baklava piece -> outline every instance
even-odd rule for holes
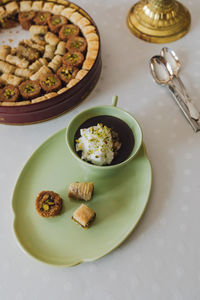
[[[11,74],[15,72],[16,67],[9,63],[2,61],[0,61],[0,72],[6,74]]]
[[[78,68],[75,68],[71,66],[62,66],[62,67],[58,69],[57,74],[60,79],[65,83],[68,84],[70,80],[75,78],[77,73],[78,73]]]
[[[35,206],[36,210],[40,216],[45,217],[53,217],[59,215],[62,208],[62,199],[59,194],[56,193],[52,191],[41,191],[37,196],[35,202]]]
[[[88,71],[82,69],[77,73],[76,78],[77,79],[81,80],[82,79],[88,74]]]
[[[58,33],[63,25],[66,25],[68,23],[67,19],[63,16],[58,15],[54,15],[50,17],[49,16],[48,23],[49,27],[51,32],[56,33]]]
[[[55,47],[59,42],[59,39],[56,34],[52,33],[53,32],[48,32],[44,37],[46,43],[51,45]]]
[[[52,12],[54,15],[60,15],[63,10],[64,10],[65,6],[61,5],[54,4]]]
[[[35,11],[41,11],[43,7],[43,1],[34,1],[33,0],[31,9]]]
[[[81,14],[78,12],[74,12],[69,18],[72,23],[76,25],[76,23],[77,25],[79,21],[83,18],[82,14]]]
[[[70,52],[66,53],[63,57],[63,65],[68,66],[78,67],[82,65],[84,60],[84,57],[82,53],[78,51],[73,51],[75,52]]]
[[[48,74],[52,74],[52,72],[46,65],[42,65],[38,71],[29,78],[34,81],[35,80],[40,80],[40,78],[44,75]]]
[[[10,16],[16,16],[17,12],[18,14],[19,8],[19,7],[16,1],[12,1],[5,5],[6,11],[9,17]]]
[[[49,2],[45,2],[43,7],[42,10],[45,11],[52,12],[52,11],[54,4],[54,3]]]
[[[92,199],[93,192],[94,190],[94,186],[93,182],[74,182],[76,183],[71,183],[68,190],[68,197],[71,198],[83,200],[88,201]]]
[[[27,11],[31,11],[32,1],[20,1],[20,11],[22,12]]]
[[[40,94],[41,88],[38,82],[37,81],[27,80],[22,83],[21,83],[19,87],[20,93],[24,100],[25,99],[32,99],[38,97]]]
[[[27,68],[29,64],[29,61],[24,58],[19,58],[19,57],[15,55],[9,55],[11,54],[7,55],[6,60],[9,63],[13,65],[15,65],[20,68]]]
[[[46,59],[45,58],[41,58],[37,60],[29,66],[29,69],[34,72],[36,72],[44,65],[46,66],[48,63]]]
[[[42,77],[40,80],[40,84],[43,90],[47,93],[55,92],[59,89],[60,89],[62,85],[60,79],[54,74],[47,74],[43,76]]]
[[[65,16],[67,19],[70,19],[71,15],[75,12],[75,9],[71,7],[66,7],[68,8],[63,9],[61,13],[61,15]]]
[[[60,55],[56,55],[48,65],[49,69],[50,68],[56,73],[60,66],[61,66],[62,62],[62,57]]]
[[[19,92],[18,88],[12,85],[8,85],[6,86],[1,90],[0,95],[0,101],[5,102],[16,102],[18,100],[19,96]]]
[[[91,226],[92,223],[95,219],[96,218],[96,214],[93,210],[86,206],[87,205],[82,204],[73,214],[72,219],[77,223],[83,227],[85,229],[86,229]]]
[[[11,85],[17,86],[22,82],[23,78],[16,76],[12,74],[7,74],[5,73],[1,75],[1,80],[3,80],[6,84]]]
[[[78,51],[85,53],[83,52],[85,52],[87,47],[87,43],[85,39],[83,37],[79,37],[80,36],[76,37],[73,37],[68,40],[66,44],[66,48],[67,48],[69,52]]]
[[[32,48],[33,49],[35,49],[41,53],[41,55],[43,55],[45,47],[44,49],[44,46],[40,45],[36,43],[31,40],[23,40],[18,44],[21,45]]]
[[[65,42],[64,41],[60,41],[57,46],[57,48],[55,52],[55,55],[59,55],[63,56],[66,52]]]
[[[18,6],[16,2],[10,2],[5,6],[6,10],[5,11],[4,7],[0,7],[0,25],[2,28],[7,29],[12,28],[17,26],[16,15],[16,14],[18,10]],[[13,14],[11,13],[12,11],[13,13]]]
[[[48,20],[51,16],[51,13],[49,12],[38,12],[35,17],[34,20],[35,24],[38,25],[46,25],[48,24]]]
[[[23,29],[28,30],[29,30],[33,23],[33,20],[35,16],[35,12],[31,11],[27,11],[25,12],[20,12],[18,16],[19,23],[20,23]]]
[[[60,30],[59,33],[59,38],[64,41],[66,41],[73,37],[75,37],[79,35],[80,31],[79,27],[75,25],[69,24],[67,25],[63,25]]]
[[[19,45],[16,50],[17,50],[17,56],[23,58],[24,58],[30,62],[33,62],[39,59],[40,58],[40,54],[37,50],[23,45]]]
[[[31,75],[32,77],[32,71],[28,69],[20,68],[16,68],[15,71],[15,75],[20,77],[29,78],[30,78]]]
[[[51,60],[53,59],[55,50],[55,46],[53,45],[47,44],[45,47],[45,51],[43,57],[50,61]]]
[[[0,48],[0,60],[5,61],[8,54],[10,54],[11,50],[11,47],[7,45],[1,45]]]

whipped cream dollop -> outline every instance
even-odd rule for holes
[[[97,126],[94,126],[80,130],[80,138],[76,140],[76,151],[82,151],[82,154],[81,159],[85,160],[99,166],[106,165],[110,165],[114,157],[113,145],[113,141],[111,131],[111,129],[106,126],[102,126],[104,125],[98,122]]]

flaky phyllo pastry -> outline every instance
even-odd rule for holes
[[[81,81],[88,73],[96,61],[99,50],[99,37],[95,27],[88,18],[69,4],[64,5],[43,1],[13,1],[0,7],[0,28],[5,29],[15,27],[19,21],[24,30],[29,30],[30,34],[30,39],[21,41],[14,49],[7,45],[0,46],[0,105],[16,105],[20,102],[26,104],[41,102],[57,95],[65,92]],[[33,81],[29,88],[23,83],[28,80]],[[35,91],[36,81],[39,85]],[[43,78],[47,78],[45,83]]]
[[[94,184],[91,182],[74,182],[76,183],[71,183],[68,190],[68,196],[69,198],[73,198],[87,201],[90,200],[91,200],[93,194],[94,188]]]

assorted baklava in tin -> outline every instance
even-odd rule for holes
[[[96,25],[86,12],[74,4],[63,0],[57,1],[8,1],[0,6],[0,25],[3,29],[15,27],[19,22],[22,28],[30,31],[30,39],[21,41],[15,49],[7,45],[0,45],[0,122],[5,123],[29,123],[41,121],[54,117],[73,107],[85,98],[95,85],[99,77],[101,69],[100,44],[100,39]]]

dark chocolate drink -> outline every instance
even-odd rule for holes
[[[125,122],[118,118],[112,116],[106,115],[101,115],[89,119],[84,122],[78,129],[75,135],[74,142],[74,148],[76,144],[76,138],[77,140],[80,136],[80,129],[88,128],[92,126],[96,126],[99,123],[101,123],[109,128],[113,131],[117,133],[118,133],[119,140],[121,144],[121,148],[118,150],[117,154],[110,165],[115,165],[120,163],[126,160],[130,155],[133,149],[134,145],[134,136],[131,129],[130,128]],[[81,157],[81,150],[76,153]]]

